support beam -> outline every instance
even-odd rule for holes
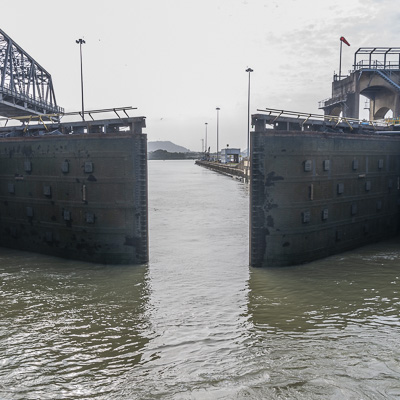
[[[21,116],[43,114],[43,109],[47,113],[54,113],[61,114],[65,111],[57,105],[52,79],[50,74],[25,51],[18,45],[4,32],[0,28],[0,92],[1,96],[0,105],[0,115],[11,118]]]

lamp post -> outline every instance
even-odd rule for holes
[[[250,130],[250,73],[253,72],[253,69],[247,67],[246,72],[248,72],[248,113],[247,132],[247,157],[249,157],[249,148]]]
[[[206,121],[205,126],[205,152],[206,154],[208,149],[207,144],[207,127],[208,123]]]
[[[83,75],[82,56],[82,44],[85,44],[85,40],[81,39],[77,39],[79,40],[76,40],[76,43],[80,45],[80,60],[81,78],[81,89],[82,107],[82,119],[85,120],[84,117],[84,103],[83,84]]]
[[[219,112],[220,108],[218,107],[216,107],[217,115],[217,155],[216,160],[218,164],[219,158]]]

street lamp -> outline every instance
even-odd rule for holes
[[[253,69],[247,67],[246,72],[248,72],[248,113],[247,132],[247,157],[249,157],[249,148],[250,130],[250,73],[253,72]]]
[[[82,106],[82,119],[85,120],[84,117],[84,104],[83,85],[83,76],[82,57],[82,44],[85,44],[85,40],[81,39],[77,39],[79,40],[76,40],[76,43],[80,45],[80,59],[81,77],[81,88]]]
[[[207,127],[208,123],[206,121],[205,126],[205,153],[207,153],[207,148],[208,150],[207,145]]]
[[[216,107],[217,115],[217,156],[216,160],[218,163],[219,159],[219,112],[220,108],[218,107]]]

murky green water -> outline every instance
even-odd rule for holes
[[[192,161],[149,161],[150,264],[143,266],[103,266],[63,260],[0,248],[0,399],[330,399],[400,399],[400,251],[399,240],[382,243],[303,266],[280,269],[253,269],[248,267],[248,193],[246,185],[194,165]]]

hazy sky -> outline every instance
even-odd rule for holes
[[[373,46],[400,46],[400,7],[396,0],[221,0],[70,0],[61,2],[56,0],[2,1],[2,29],[52,75],[58,104],[68,111],[77,111],[81,109],[79,47],[74,40],[84,37],[83,55],[85,110],[128,106],[139,107],[131,116],[146,115],[148,140],[169,140],[193,150],[201,150],[201,140],[205,135],[205,122],[208,122],[208,143],[214,152],[216,148],[216,106],[220,107],[220,149],[227,144],[244,149],[247,145],[247,101],[248,75],[245,71],[248,66],[255,70],[251,75],[251,112],[267,107],[307,112],[318,113],[318,101],[330,97],[333,72],[339,69],[339,37],[344,36],[352,45],[343,47],[342,73],[351,68],[355,51],[360,47]]]

